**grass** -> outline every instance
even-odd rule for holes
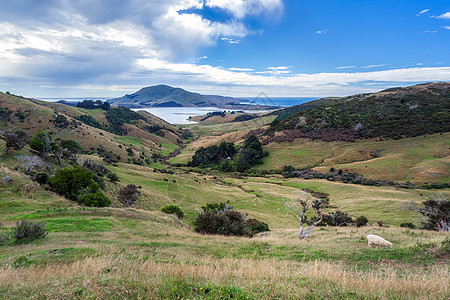
[[[108,209],[74,209],[65,210],[59,214],[36,212],[36,216],[59,223],[63,219],[71,222],[75,219],[110,221],[114,226],[114,231],[101,231],[93,235],[82,226],[71,232],[53,230],[46,239],[27,245],[0,247],[0,295],[5,299],[46,297],[51,298],[149,298],[180,299],[184,298],[207,299],[227,298],[248,299],[298,298],[309,299],[325,298],[330,299],[445,299],[449,294],[447,259],[440,257],[446,236],[438,233],[374,227],[356,228],[327,228],[314,230],[309,240],[298,240],[296,229],[280,229],[252,239],[237,237],[203,236],[198,234],[181,224],[175,226],[171,217],[161,213],[153,213],[137,210]],[[370,249],[362,237],[369,233],[377,233],[393,241],[394,249]]]
[[[420,184],[427,182],[446,182],[450,181],[449,164],[450,133],[446,133],[396,140],[385,140],[381,141],[369,140],[360,140],[352,143],[346,142],[333,142],[311,141],[304,139],[298,139],[291,143],[272,143],[264,147],[271,153],[257,168],[266,170],[279,169],[286,165],[291,165],[297,168],[314,168],[319,171],[326,172],[332,167],[350,172],[356,172],[362,174],[368,178],[379,179],[387,179],[401,181],[409,181]],[[370,156],[370,150],[378,150],[382,157],[374,158]]]

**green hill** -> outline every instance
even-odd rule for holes
[[[435,133],[441,133],[450,131],[450,83],[446,82],[422,84],[403,88],[393,88],[376,93],[355,95],[339,99],[295,113],[289,117],[273,122],[268,132],[290,130],[289,134],[299,137],[305,137],[327,141],[336,140],[352,141],[359,138],[371,138],[380,137],[397,139]]]
[[[143,88],[140,90],[132,94],[128,94],[122,97],[109,100],[107,101],[114,105],[123,105],[129,107],[210,107],[218,107],[239,105],[240,99],[233,98],[214,95],[202,95],[198,93],[193,93],[180,88],[176,88],[165,85],[158,85]]]

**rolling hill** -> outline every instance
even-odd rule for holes
[[[140,163],[150,159],[153,164],[154,158],[166,156],[180,146],[189,135],[187,131],[182,130],[147,112],[135,112],[123,107],[113,108],[107,111],[99,109],[84,109],[61,104],[14,96],[10,94],[0,93],[0,127],[5,131],[12,131],[21,130],[31,136],[38,130],[45,130],[55,138],[69,138],[78,141],[85,151],[90,151],[110,160]]]
[[[122,97],[108,100],[112,105],[119,105],[138,108],[139,107],[216,107],[239,106],[242,99],[212,95],[204,95],[187,91],[186,90],[165,85],[157,85],[143,88],[140,90],[132,94],[128,94]]]
[[[304,137],[329,141],[336,140],[353,141],[359,138],[373,138],[377,137],[397,139],[435,133],[441,133],[450,131],[450,82],[445,82],[421,84],[409,87],[388,89],[377,93],[361,94],[342,98],[307,109],[299,111],[291,115],[287,114],[276,119],[272,124],[268,132],[275,132],[288,131],[291,136]]]

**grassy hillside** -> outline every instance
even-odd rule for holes
[[[160,156],[167,155],[180,145],[183,139],[187,138],[186,133],[174,126],[146,112],[139,112],[139,119],[131,120],[124,119],[123,125],[112,125],[107,117],[107,112],[97,109],[92,110],[73,107],[66,105],[16,97],[16,96],[0,93],[0,126],[10,131],[23,130],[30,136],[39,130],[45,130],[54,138],[69,138],[78,141],[85,150],[96,152],[113,160],[126,161],[138,160],[143,162],[146,158],[150,158],[154,153]],[[80,116],[88,116],[100,126],[94,126],[84,121]],[[55,123],[56,116],[66,119],[65,123]],[[130,156],[127,152],[127,148],[133,149],[134,155]]]
[[[319,140],[313,141],[305,139],[297,139],[293,142],[270,143],[264,147],[270,152],[269,156],[264,158],[262,165],[257,166],[258,169],[266,170],[279,169],[286,165],[291,165],[297,168],[313,168],[318,171],[327,172],[330,168],[341,169],[347,172],[354,172],[362,174],[367,178],[376,179],[386,179],[398,181],[410,181],[417,184],[445,182],[450,181],[449,160],[450,133],[445,133],[398,140],[359,140],[355,142],[344,142],[340,141],[324,142]]]
[[[376,93],[356,95],[343,98],[334,103],[318,106],[298,112],[287,118],[272,124],[270,131],[296,130],[300,136],[320,139],[328,141],[333,140],[345,140],[349,141],[359,138],[368,138],[381,137],[397,139],[435,133],[441,133],[450,131],[450,83],[442,82],[424,84],[403,88],[390,89]]]

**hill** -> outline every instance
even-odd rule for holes
[[[20,97],[9,94],[0,93],[0,127],[12,131],[21,130],[30,136],[39,130],[45,130],[54,138],[69,138],[79,142],[85,151],[95,153],[102,157],[111,161],[126,161],[140,164],[147,163],[154,163],[181,146],[184,139],[189,138],[189,132],[178,128],[147,112],[135,112],[127,108],[119,107],[104,111],[100,109],[86,109],[74,107],[58,103],[54,103]]]
[[[109,100],[107,101],[114,105],[121,105],[129,107],[208,107],[240,106],[241,99],[212,95],[204,95],[187,91],[186,90],[165,85],[158,85],[143,88],[140,90],[132,94],[128,94],[122,97]]]
[[[283,119],[281,117],[271,125],[269,132],[286,131],[290,136],[305,137],[327,141],[336,140],[352,141],[359,138],[373,138],[377,137],[397,139],[435,133],[441,133],[450,131],[450,83],[446,82],[421,84],[409,87],[388,89],[377,93],[355,95],[339,99],[297,112]]]

